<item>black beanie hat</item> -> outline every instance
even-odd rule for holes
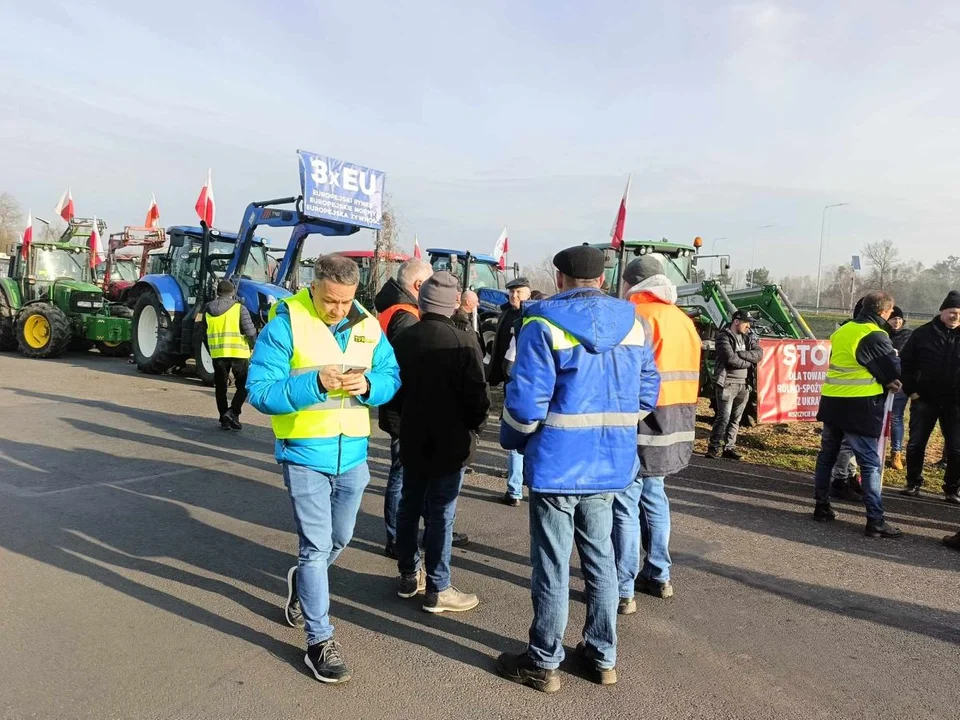
[[[960,309],[960,291],[954,290],[950,291],[940,307],[940,311],[948,309]]]
[[[905,319],[902,309],[898,306],[894,306],[894,307],[889,319],[898,318]]]

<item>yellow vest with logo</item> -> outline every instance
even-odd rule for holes
[[[207,342],[211,357],[215,359],[224,358],[250,359],[251,351],[246,338],[240,330],[241,305],[238,301],[229,310],[218,316],[214,316],[209,313],[205,314],[205,319],[207,331]]]
[[[362,307],[363,319],[351,328],[346,350],[341,350],[332,330],[319,318],[308,288],[281,300],[288,308],[293,340],[293,352],[290,363],[291,376],[317,371],[328,365],[340,366],[342,371],[357,367],[368,370],[372,367],[374,351],[381,337],[380,324]],[[341,390],[328,392],[326,401],[296,412],[272,417],[273,430],[278,439],[332,438],[341,435],[352,437],[368,437],[371,432],[369,409],[356,398]]]
[[[884,389],[864,366],[860,365],[856,359],[857,349],[861,341],[871,333],[884,331],[875,323],[864,323],[848,322],[831,335],[831,350],[829,367],[822,390],[822,396],[829,397],[854,398],[859,397],[870,397],[883,394]]]

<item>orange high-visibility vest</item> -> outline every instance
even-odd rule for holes
[[[420,312],[418,308],[410,304],[398,304],[390,307],[378,315],[378,320],[382,331],[386,334],[388,326],[395,313],[401,310],[413,314],[419,320],[420,316]]]
[[[635,306],[635,313],[646,321],[650,328],[655,361],[661,376],[661,384],[657,407],[683,404],[696,404],[699,392],[701,341],[692,320],[678,307],[669,303],[644,300],[644,292],[633,294],[629,299]]]

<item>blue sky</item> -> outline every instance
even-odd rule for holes
[[[756,227],[776,224],[758,234],[756,258],[776,275],[814,273],[823,205],[850,202],[834,212],[825,264],[847,261],[866,242],[891,237],[907,256],[929,263],[956,251],[960,188],[960,4],[953,2],[671,2],[442,2],[170,1],[164,3],[16,0],[0,5],[0,190],[11,192],[36,214],[48,216],[65,186],[71,185],[80,215],[97,213],[114,229],[141,222],[152,192],[157,194],[164,224],[194,222],[193,201],[212,166],[220,227],[234,230],[248,201],[297,193],[297,147],[384,169],[408,252],[415,232],[424,246],[459,246],[489,253],[503,225],[509,225],[513,260],[531,262],[568,245],[607,237],[628,172],[635,173],[626,234],[679,241],[727,236],[716,248],[733,253],[735,267],[748,267]],[[368,245],[370,234],[362,232],[340,247]]]

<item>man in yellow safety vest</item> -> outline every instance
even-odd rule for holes
[[[262,331],[252,357],[248,383],[251,405],[271,417],[276,440],[275,451],[292,503],[299,540],[298,564],[288,570],[287,623],[305,628],[307,644],[305,662],[317,680],[327,683],[343,683],[351,678],[329,618],[330,596],[328,569],[351,539],[363,492],[370,478],[367,462],[368,439],[371,429],[369,408],[389,401],[399,389],[399,372],[394,353],[376,319],[354,300],[360,273],[354,261],[332,253],[318,258],[310,287],[276,303],[274,315]]]
[[[247,397],[246,382],[251,349],[256,339],[256,331],[249,312],[235,296],[235,286],[230,280],[222,280],[217,286],[218,297],[209,303],[205,309],[203,319],[208,348],[213,361],[215,393],[221,428],[225,430],[242,430],[242,425],[239,419],[243,403]],[[232,373],[236,388],[232,403],[227,400],[228,380]]]

